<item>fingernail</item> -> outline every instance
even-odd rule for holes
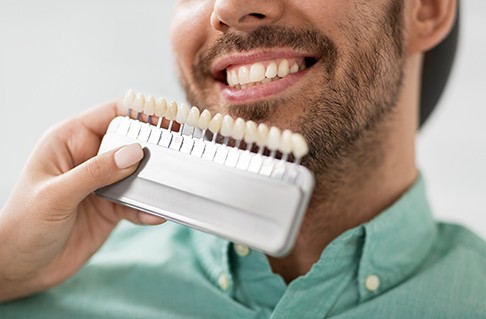
[[[143,158],[144,154],[140,144],[131,144],[126,146],[125,146],[119,150],[115,153],[114,158],[115,163],[118,168],[123,169],[127,168],[139,162]]]

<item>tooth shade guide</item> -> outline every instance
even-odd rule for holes
[[[175,101],[170,102],[164,111],[164,107],[167,103],[164,98],[156,99],[150,96],[146,97],[138,91],[133,102],[138,110],[143,105],[142,112],[137,112],[137,120],[162,130],[175,133],[181,137],[173,140],[182,142],[185,137],[195,140],[208,140],[215,144],[234,149],[248,152],[275,160],[288,161],[293,158],[295,163],[300,163],[302,157],[306,155],[308,151],[304,138],[299,134],[292,133],[288,130],[281,131],[277,128],[270,128],[261,122],[258,126],[252,121],[245,122],[241,117],[235,120],[227,115],[216,114],[213,118],[207,110],[201,112],[195,107],[190,108],[182,104],[178,105]],[[129,130],[131,136],[144,140],[157,140],[157,132],[152,129],[137,132],[139,124],[127,122],[128,129],[121,128],[120,133]],[[122,101],[123,105],[129,106],[130,96]],[[193,148],[188,146],[184,148],[188,153]],[[292,147],[289,146],[289,136],[291,136]],[[133,108],[129,108],[128,112],[130,117]],[[181,146],[173,146],[174,149],[180,150]],[[187,123],[192,114],[191,122],[192,126]],[[204,127],[201,137],[200,127]],[[151,132],[156,135],[150,139]],[[157,116],[163,112],[165,116]],[[206,135],[208,128],[211,133]]]

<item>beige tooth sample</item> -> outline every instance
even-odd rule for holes
[[[238,81],[240,85],[248,84],[250,81],[250,76],[249,71],[247,67],[240,67],[238,70]]]
[[[143,111],[145,103],[145,98],[143,94],[139,92],[138,92],[135,97],[135,99],[133,105],[133,110],[138,113],[140,113]]]
[[[293,133],[291,137],[292,145],[292,149],[293,153],[296,158],[296,159],[300,159],[308,153],[308,146],[304,138],[301,134],[297,133]]]
[[[283,154],[289,154],[292,150],[292,132],[289,130],[287,129],[283,131],[281,135],[279,149]]]
[[[299,67],[297,63],[294,63],[290,68],[289,70],[290,74],[293,74],[298,72],[299,71]]]
[[[265,74],[265,77],[270,79],[276,77],[278,72],[278,70],[277,66],[275,62],[270,62],[270,63],[267,67]]]
[[[280,129],[276,127],[273,126],[269,129],[267,137],[266,146],[269,150],[274,151],[278,150],[280,145],[281,133]]]
[[[187,105],[183,103],[181,103],[178,107],[177,115],[175,120],[179,123],[182,124],[186,123],[188,117],[189,111],[189,109]]]
[[[287,59],[283,59],[280,63],[278,67],[278,71],[277,73],[278,77],[282,78],[288,75],[289,73],[289,63]]]
[[[249,145],[255,142],[258,134],[257,129],[256,123],[250,120],[251,121],[246,122],[245,128],[244,137],[245,142]]]
[[[220,113],[218,113],[214,115],[209,123],[208,129],[214,134],[217,134],[220,130],[222,125],[223,117]]]
[[[194,106],[190,109],[186,122],[189,126],[196,127],[200,116],[200,112],[198,108]]]
[[[152,96],[148,96],[145,103],[143,112],[147,115],[150,116],[154,115],[155,111],[155,107],[156,103],[155,98]]]
[[[161,97],[157,100],[155,105],[155,109],[154,113],[159,117],[164,117],[166,113],[167,109],[167,103],[165,99]]]
[[[258,126],[257,130],[256,143],[260,148],[259,152],[263,151],[263,147],[267,146],[266,145],[266,142],[269,130],[268,126],[266,124],[262,123],[261,122]]]
[[[229,137],[232,136],[233,131],[234,127],[234,121],[232,117],[228,115],[224,115],[221,127],[221,135],[225,137]]]
[[[252,65],[250,69],[250,82],[259,82],[265,79],[265,68],[262,63],[256,63]]]
[[[234,123],[233,130],[231,137],[236,140],[238,141],[243,139],[245,132],[245,128],[246,124],[244,120],[241,118],[237,118]]]
[[[209,111],[208,110],[204,110],[200,115],[198,121],[197,120],[197,125],[201,130],[205,130],[208,129],[210,121],[211,121],[211,115]]]
[[[135,92],[131,89],[129,89],[126,93],[122,101],[122,106],[126,109],[132,109],[135,99]]]
[[[167,110],[165,116],[166,119],[170,121],[172,121],[176,118],[178,110],[178,106],[176,102],[175,101],[171,101],[167,106]]]

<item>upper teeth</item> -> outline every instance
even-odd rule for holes
[[[290,74],[296,73],[300,70],[304,70],[305,66],[303,58],[298,59],[294,58],[292,59],[283,59],[258,62],[249,65],[231,66],[226,69],[226,73],[228,85],[234,87],[239,88],[253,85],[255,83],[265,83],[285,77]]]

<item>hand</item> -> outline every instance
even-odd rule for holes
[[[97,189],[123,179],[135,171],[144,154],[139,144],[130,145],[96,156],[102,138],[111,120],[123,112],[115,101],[92,109],[49,130],[41,139],[32,154],[11,196],[0,213],[0,302],[38,292],[59,284],[75,274],[82,266],[100,247],[120,220],[126,219],[138,224],[159,224],[164,221],[160,218],[109,202],[91,193]]]

